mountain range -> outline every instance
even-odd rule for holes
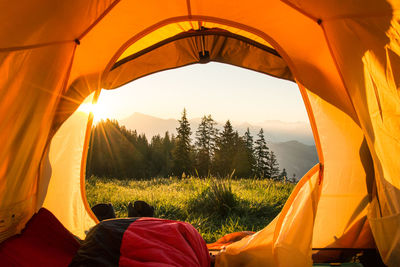
[[[295,173],[296,179],[300,178],[312,167],[318,162],[318,158],[311,129],[308,123],[302,122],[284,122],[275,120],[273,121],[265,121],[255,125],[248,123],[239,123],[231,122],[234,129],[242,136],[248,127],[255,141],[257,138],[257,134],[262,127],[263,129],[265,138],[267,142],[267,146],[276,154],[280,169],[285,168],[290,179]],[[149,140],[157,134],[164,135],[166,131],[172,134],[176,135],[176,129],[179,124],[177,119],[164,119],[136,112],[130,116],[119,121],[120,124],[131,130],[136,130],[139,134],[144,133]],[[195,118],[188,120],[191,126],[193,138],[195,137],[194,134],[202,118]],[[224,123],[217,122],[216,127],[221,130]]]

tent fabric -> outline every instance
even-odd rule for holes
[[[254,34],[250,32],[242,30],[232,26],[228,26],[223,24],[204,21],[183,21],[179,22],[165,25],[149,33],[145,36],[140,38],[141,39],[133,38],[131,39],[122,46],[119,50],[121,54],[118,58],[117,62],[129,56],[137,53],[153,46],[156,45],[155,40],[160,39],[160,37],[165,40],[168,40],[167,36],[165,32],[168,32],[168,36],[171,38],[181,37],[187,35],[181,33],[188,32],[197,32],[199,33],[204,32],[205,29],[217,29],[221,32],[233,34],[237,36],[242,36],[247,39],[252,40],[264,46],[274,49],[272,45],[268,43],[265,39],[261,38]]]
[[[375,17],[360,18],[349,20],[328,22],[326,26],[330,30],[327,38],[331,39],[333,55],[337,59],[338,65],[341,69],[344,81],[348,87],[349,93],[353,100],[361,124],[365,132],[365,136],[373,159],[375,172],[376,192],[369,214],[372,229],[384,261],[393,266],[400,261],[399,252],[399,232],[398,227],[392,228],[395,224],[400,224],[399,188],[400,184],[397,178],[400,172],[400,166],[396,158],[388,155],[397,155],[400,148],[400,137],[395,133],[400,130],[399,109],[400,100],[399,95],[398,67],[400,52],[398,35],[398,23],[399,15],[395,13],[379,19]],[[358,41],[355,45],[343,51],[343,39],[350,41]],[[347,59],[350,54],[358,55],[359,61]],[[350,33],[349,28],[354,29]],[[356,90],[361,87],[364,90]]]
[[[50,210],[69,230],[82,239],[86,236],[86,231],[98,221],[88,205],[86,200],[84,182],[80,180],[84,177],[81,171],[86,169],[84,164],[86,157],[84,148],[85,144],[88,140],[87,136],[91,125],[91,120],[93,119],[83,107],[92,105],[97,99],[98,95],[92,93],[83,101],[82,106],[73,115],[68,118],[53,137],[48,152],[45,156],[46,166],[44,170],[45,174],[40,181],[39,187],[46,191],[38,191],[38,207],[42,206]],[[67,179],[64,177],[81,177],[81,179]],[[61,183],[63,186],[56,186]],[[51,188],[52,190],[45,190]]]
[[[210,257],[205,242],[195,228],[188,223],[152,218],[143,218],[116,219],[103,221],[96,225],[88,234],[71,263],[70,266],[169,266],[201,266],[206,267],[210,266]]]
[[[310,193],[298,194],[298,200],[287,205],[309,215],[278,220],[267,228],[256,242],[251,240],[251,250],[226,249],[250,258],[255,262],[262,259],[278,261],[279,266],[290,266],[285,257],[275,256],[291,251],[293,260],[298,258],[309,265],[311,261],[310,248],[376,246],[386,264],[398,267],[400,260],[400,235],[398,227],[400,220],[400,168],[395,156],[400,152],[399,53],[399,2],[394,0],[354,0],[345,2],[308,0],[228,1],[195,0],[149,1],[138,2],[125,0],[61,1],[43,0],[38,3],[30,1],[11,3],[1,0],[0,59],[0,137],[2,148],[0,155],[0,241],[20,232],[32,215],[45,204],[73,234],[81,236],[97,222],[87,205],[84,193],[84,163],[91,118],[89,114],[79,116],[78,106],[84,101],[93,101],[93,93],[105,88],[113,88],[153,72],[202,61],[198,53],[202,38],[192,37],[177,40],[178,35],[204,30],[229,32],[229,36],[214,34],[206,36],[210,59],[252,69],[283,78],[295,80],[299,86],[311,123],[320,160],[318,189],[320,193],[318,198],[310,197]],[[307,241],[289,245],[284,239],[302,228],[306,222],[312,225],[303,235]],[[120,59],[141,54],[127,63],[113,68]],[[273,48],[280,57],[275,56],[259,47]],[[155,49],[150,49],[170,38],[175,40]],[[280,240],[276,245],[270,242],[270,235]],[[304,203],[296,208],[294,203]],[[169,57],[166,52],[174,51]],[[329,216],[337,219],[326,220]]]
[[[320,180],[320,165],[316,165],[308,172],[296,186],[281,212],[267,227],[251,236],[245,238],[226,247],[225,250],[216,257],[216,266],[302,266],[312,266],[311,251],[314,220],[316,215],[318,199],[320,194],[321,187]]]
[[[79,242],[75,238],[57,219],[52,213],[42,207],[28,222],[22,233],[0,244],[0,252],[1,266],[18,266],[22,267],[41,266],[45,267],[60,266],[68,266],[80,246]]]
[[[148,48],[149,51],[145,51],[120,58],[113,66],[103,82],[103,87],[109,89],[118,87],[138,78],[163,70],[180,67],[191,64],[198,63],[207,63],[211,61],[216,61],[259,71],[274,76],[290,80],[294,79],[287,65],[275,50],[257,43],[250,45],[251,39],[247,39],[239,40],[240,36],[233,35],[228,32],[217,29],[210,30],[202,29],[204,30],[191,31],[185,32]],[[202,57],[202,53],[208,54]],[[158,65],[153,63],[158,61]]]

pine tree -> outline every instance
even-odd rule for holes
[[[152,170],[150,146],[148,142],[147,138],[144,133],[138,136],[136,146],[135,144],[136,150],[135,152],[137,156],[136,167],[137,177],[140,178],[151,178],[151,168]]]
[[[216,145],[216,141],[218,137],[218,129],[216,128],[217,122],[215,122],[210,115],[207,116],[207,120],[208,132],[210,137],[209,148],[211,160],[213,160],[215,152]]]
[[[196,166],[199,176],[203,177],[207,176],[210,172],[211,168],[211,164],[214,154],[215,145],[215,141],[217,133],[217,129],[215,127],[216,123],[211,117],[211,115],[203,116],[203,117],[196,133],[196,140],[195,144],[196,152]]]
[[[280,180],[286,182],[288,180],[287,173],[285,168],[283,168],[283,169],[279,176]]]
[[[246,140],[245,136],[241,137],[239,135],[237,131],[235,132],[234,143],[234,157],[232,165],[232,167],[235,171],[234,175],[237,177],[244,178],[252,177],[253,173],[252,169],[253,167],[250,160],[249,159],[249,149],[248,149]]]
[[[228,120],[224,126],[223,130],[218,137],[216,141],[215,157],[214,166],[215,172],[219,175],[223,177],[229,175],[233,170],[232,166],[235,149],[235,133],[229,120]]]
[[[191,133],[191,128],[186,116],[186,108],[183,111],[181,120],[178,120],[180,126],[177,128],[177,132],[175,148],[173,152],[174,165],[173,170],[174,168],[174,174],[181,177],[184,172],[187,175],[192,173],[193,169],[192,166],[192,150],[190,137]]]
[[[256,143],[255,150],[256,170],[256,175],[260,178],[269,177],[270,173],[270,171],[268,167],[269,151],[268,146],[267,148],[266,143],[263,132],[263,129],[261,128],[259,133],[258,134],[258,138],[255,143]]]
[[[272,150],[269,154],[268,162],[269,178],[276,180],[278,180],[279,176],[279,165],[276,158],[275,154]]]
[[[249,176],[255,175],[254,174],[256,170],[256,162],[254,154],[255,150],[254,149],[254,143],[253,138],[250,133],[249,129],[248,127],[243,138],[245,142],[247,156],[247,160],[250,170],[249,172]]]
[[[173,163],[173,159],[172,152],[174,148],[174,144],[173,137],[171,139],[169,134],[168,130],[165,134],[163,139],[162,142],[163,149],[162,150],[163,152],[165,165],[163,166],[162,173],[164,177],[170,176],[172,171]]]
[[[165,175],[164,170],[165,172],[166,159],[164,151],[163,140],[163,138],[158,134],[154,136],[153,136],[151,140],[150,146],[151,164],[151,177],[164,177]]]

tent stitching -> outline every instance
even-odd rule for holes
[[[64,40],[62,41],[56,41],[52,42],[35,44],[31,45],[22,46],[12,47],[0,48],[0,52],[9,52],[21,50],[27,50],[32,49],[39,48],[47,46],[63,44],[71,42],[75,42],[75,40]]]
[[[356,14],[351,14],[341,15],[325,18],[323,19],[326,20],[330,20],[328,21],[337,20],[350,19],[363,18],[382,17],[388,16],[392,17],[393,13],[397,11],[397,12],[400,10],[391,10],[393,11],[389,11],[377,13]]]
[[[310,19],[316,22],[318,22],[319,19],[315,17],[309,13],[305,11],[299,7],[292,3],[287,0],[282,0],[280,1],[287,5],[299,12]]]
[[[191,8],[191,4],[190,0],[188,0],[186,1],[188,13],[188,17],[191,18],[192,16]]]
[[[359,115],[357,112],[355,108],[355,106],[349,92],[342,73],[340,70],[335,53],[334,54],[333,48],[330,42],[329,41],[326,30],[323,24],[320,25],[324,35],[325,40],[329,50],[330,55],[334,62],[336,71],[338,72],[340,79],[345,90],[348,98],[354,111],[357,116],[358,121],[357,122],[359,125],[360,123],[359,119]],[[364,128],[363,131],[364,133]]]
[[[77,44],[75,44],[73,50],[69,66],[66,73],[63,83],[62,93],[58,99],[56,105],[54,105],[55,109],[55,111],[58,106],[59,101],[60,102],[63,97],[62,97],[64,92],[65,93],[68,87],[68,82],[72,68],[73,63],[75,58],[75,54],[77,46]],[[42,172],[42,167],[45,157],[46,154],[50,148],[50,145],[53,137],[56,132],[57,131],[50,131],[48,140],[47,141],[42,153],[41,158],[39,162],[38,172],[38,176],[39,178]],[[37,184],[37,188],[39,188],[40,180],[42,179],[37,179],[36,184]],[[37,191],[35,195],[37,199],[38,196]],[[54,117],[53,115],[53,119],[54,121]]]
[[[86,36],[103,18],[121,1],[119,0],[115,0],[98,18],[76,39],[80,40]]]

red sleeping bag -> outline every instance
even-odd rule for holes
[[[210,257],[205,242],[197,231],[192,225],[182,222],[150,218],[130,218],[126,219],[107,220],[100,223],[89,232],[84,242],[74,258],[70,266],[149,266],[159,267],[170,266],[180,266],[189,267],[202,266],[206,267],[210,266]]]
[[[59,222],[55,216],[47,210],[43,208],[30,219],[22,233],[11,238],[0,244],[0,266],[5,267],[12,266],[21,267],[42,266],[40,267],[66,266],[70,263],[80,246],[78,242],[69,231],[65,229],[63,225]]]
[[[195,228],[188,223],[151,218],[134,218],[109,220],[103,221],[91,229],[81,246],[69,231],[47,210],[43,208],[32,217],[21,234],[13,237],[0,244],[0,266],[4,267],[13,266],[23,267],[38,266],[44,267],[51,266],[153,266],[161,267],[166,266],[182,266],[187,267],[204,266],[210,266],[210,257],[205,242]]]

